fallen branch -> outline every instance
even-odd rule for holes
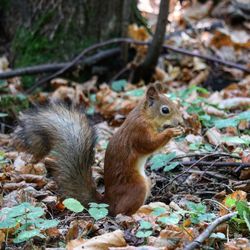
[[[188,166],[208,166],[212,165],[218,167],[241,167],[241,169],[245,168],[249,168],[250,167],[250,163],[234,162],[221,162],[203,161],[186,161],[182,162],[179,162],[179,165]]]
[[[51,73],[62,69],[69,66],[70,62],[66,62],[64,63],[60,63],[46,64],[34,66],[30,67],[22,68],[1,73],[0,75],[0,79],[6,79],[17,76],[29,75],[33,75],[43,73]],[[100,61],[109,57],[117,56],[120,52],[120,48],[113,48],[103,51],[101,51],[94,55],[86,58],[81,61],[80,64],[82,67],[86,66],[90,66],[99,62]]]
[[[35,88],[66,72],[66,71],[70,69],[74,66],[81,60],[89,53],[97,49],[107,46],[115,44],[128,43],[133,43],[139,45],[147,45],[147,46],[151,44],[151,42],[136,41],[132,39],[128,38],[115,38],[110,40],[93,45],[85,49],[76,57],[73,60],[58,71],[53,74],[52,75],[42,79],[30,88],[27,92],[28,93],[32,92]],[[207,56],[199,54],[195,52],[191,52],[187,50],[179,48],[174,47],[169,45],[164,45],[163,47],[164,49],[173,51],[177,53],[183,54],[188,56],[197,57],[205,60],[206,61],[214,62],[225,65],[230,67],[239,69],[248,73],[250,73],[250,68],[247,67],[243,65],[237,64],[232,62],[228,62],[218,58],[211,56]],[[4,73],[0,74],[0,78],[1,80],[1,75]]]
[[[184,155],[180,155],[175,157],[174,160],[183,158],[196,157],[202,157],[204,156],[213,158],[220,157],[226,157],[240,159],[240,157],[236,155],[231,154],[222,152],[218,152],[214,153],[193,153]]]
[[[184,250],[192,250],[201,246],[206,239],[210,236],[217,226],[224,222],[229,220],[238,213],[236,212],[232,212],[234,213],[227,214],[217,219],[207,227],[205,231],[199,235],[196,239],[185,247]]]

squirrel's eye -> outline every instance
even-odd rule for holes
[[[168,107],[164,105],[164,106],[161,107],[161,113],[164,114],[169,114],[170,112],[169,108]]]

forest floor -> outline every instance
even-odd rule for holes
[[[186,124],[186,133],[168,143],[162,150],[147,161],[146,171],[152,182],[151,194],[146,203],[132,216],[119,215],[114,218],[107,215],[107,204],[92,204],[90,208],[84,208],[76,201],[72,199],[63,200],[54,181],[48,174],[46,168],[46,159],[33,163],[30,154],[18,152],[11,146],[11,136],[19,111],[24,110],[35,103],[43,104],[49,101],[65,101],[84,108],[91,122],[95,124],[98,132],[98,138],[95,149],[96,153],[93,169],[93,176],[99,191],[103,193],[103,166],[105,151],[109,140],[128,114],[136,105],[145,93],[146,87],[142,82],[131,84],[129,74],[122,75],[116,79],[107,79],[107,83],[99,83],[96,74],[86,82],[77,82],[64,78],[56,78],[50,81],[50,91],[38,91],[34,94],[26,95],[22,85],[23,78],[15,77],[0,81],[1,93],[0,103],[1,107],[0,162],[1,197],[0,202],[0,245],[5,249],[90,249],[194,249],[194,245],[189,247],[190,242],[208,249],[224,249],[231,250],[250,249],[250,195],[250,53],[250,22],[245,20],[244,11],[229,1],[222,1],[214,7],[213,1],[208,1],[204,4],[197,3],[181,7],[178,3],[173,9],[169,18],[168,32],[164,44],[189,51],[193,56],[168,50],[160,58],[154,79],[164,83],[169,97],[181,104],[180,108]],[[129,30],[130,38],[141,41],[147,41],[151,38],[146,29],[132,25]],[[132,45],[136,52],[133,63],[138,65],[145,57],[147,46]],[[9,71],[8,60],[4,57],[0,57],[0,74]],[[196,57],[195,53],[221,59],[221,63]],[[237,18],[232,13],[232,8],[237,8]],[[153,13],[144,13],[148,16]]]

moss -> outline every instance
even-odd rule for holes
[[[96,39],[87,38],[83,39],[76,35],[78,31],[73,22],[70,23],[68,29],[70,32],[65,31],[63,27],[59,26],[52,40],[49,36],[42,34],[45,32],[42,32],[45,25],[52,25],[50,22],[54,14],[52,10],[51,12],[48,12],[38,19],[29,29],[22,27],[16,33],[14,38],[12,42],[12,52],[15,56],[14,67],[18,68],[23,67],[47,63],[56,62],[60,62],[70,60],[82,50],[87,47],[91,45]],[[33,75],[32,77],[28,76],[28,77],[23,78],[24,87],[26,88],[30,87],[34,82],[35,78]]]

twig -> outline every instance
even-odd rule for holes
[[[186,173],[196,164],[209,156],[206,155],[204,156],[198,160],[193,164],[182,172],[182,173],[173,178],[170,182],[163,186],[160,191],[161,191],[166,188],[166,187],[170,185],[177,179]]]
[[[234,155],[227,153],[220,152],[216,153],[195,153],[191,154],[181,155],[175,157],[174,160],[179,159],[191,157],[199,157],[203,156],[210,157],[228,157],[233,158],[240,159],[240,157],[236,155]]]
[[[57,71],[68,66],[70,62],[64,62],[66,63],[61,63],[45,64],[22,68],[1,73],[0,75],[0,79],[6,79],[17,76],[28,75],[33,75],[43,73],[48,73]],[[116,56],[120,53],[120,48],[113,48],[103,51],[101,51],[96,54],[92,56],[90,56],[82,60],[80,63],[83,66],[90,66],[97,63],[102,60],[109,57]]]
[[[234,213],[227,214],[217,219],[207,227],[205,231],[204,231],[192,242],[185,247],[184,250],[192,250],[196,248],[201,246],[206,239],[210,236],[217,226],[224,222],[229,220],[238,213],[236,212],[232,212]]]
[[[249,168],[250,167],[250,163],[234,162],[220,162],[202,161],[183,161],[185,162],[180,162],[180,165],[189,166],[210,166],[212,164],[217,167],[241,167],[241,169],[245,168]],[[175,161],[171,161],[171,163],[173,162]]]
[[[205,201],[211,202],[216,204],[220,207],[221,207],[227,211],[228,212],[230,212],[230,210],[225,206],[221,203],[216,200],[210,199],[203,199],[203,203]]]
[[[115,75],[109,80],[109,84],[116,80],[118,78],[123,74],[129,70],[130,70],[130,67],[127,66],[122,69]]]

